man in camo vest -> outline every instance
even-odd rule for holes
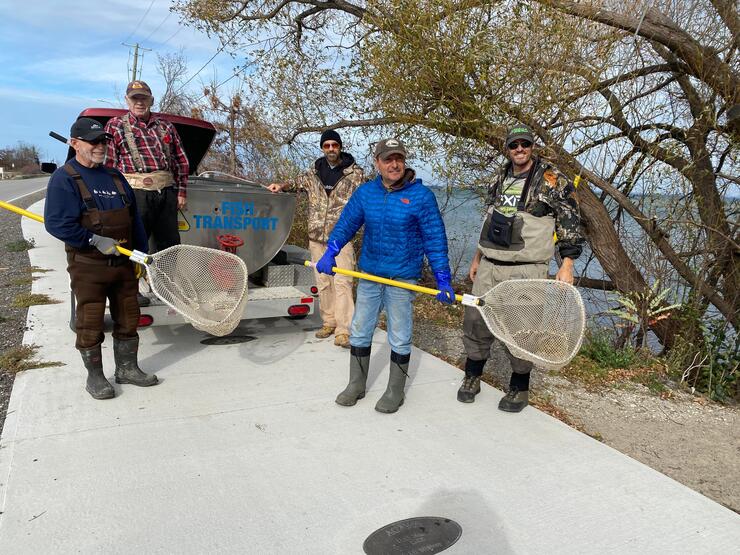
[[[364,180],[363,169],[356,164],[352,155],[342,150],[342,139],[335,130],[327,130],[320,137],[320,147],[324,155],[316,160],[313,167],[289,183],[271,183],[269,189],[273,192],[286,191],[294,189],[307,191],[309,218],[308,226],[309,248],[313,262],[317,262],[327,248],[327,240],[347,202],[357,188]],[[334,345],[349,348],[349,330],[354,310],[352,294],[352,277],[340,275],[329,275],[316,272],[316,278],[319,291],[320,310],[323,326],[315,335],[319,338],[326,338],[335,333]],[[348,242],[336,257],[336,265],[341,268],[354,270],[356,257],[352,243]]]
[[[480,296],[500,282],[511,279],[541,279],[547,277],[549,264],[554,254],[554,231],[557,235],[557,246],[562,263],[556,276],[557,280],[573,284],[573,262],[581,254],[583,238],[581,234],[578,204],[575,188],[569,180],[548,162],[533,155],[534,135],[528,127],[519,124],[509,131],[505,144],[508,161],[501,169],[488,192],[487,209],[476,252],[468,274],[473,283],[473,295]],[[480,379],[494,339],[477,309],[466,306],[464,318],[464,344],[467,356],[464,380],[457,394],[459,402],[472,403],[480,390]],[[532,363],[515,357],[507,351],[512,369],[509,391],[499,404],[499,409],[509,412],[520,412],[528,403],[529,381]]]

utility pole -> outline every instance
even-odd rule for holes
[[[130,81],[138,80],[140,78],[141,70],[138,70],[138,77],[137,75],[137,71],[139,54],[139,50],[146,51],[151,51],[151,49],[144,48],[139,45],[139,43],[131,44],[122,43],[122,45],[130,48],[134,48],[132,72]],[[143,60],[143,52],[141,56]]]

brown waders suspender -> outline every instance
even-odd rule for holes
[[[136,143],[132,127],[127,115],[124,115],[121,120],[123,125],[125,139],[132,156],[137,173],[146,173],[142,157]],[[162,128],[161,122],[156,121],[156,129],[157,135],[160,141],[160,147],[166,159],[166,166],[163,170],[169,170],[170,158],[166,151],[167,143],[163,140],[166,135],[166,130]]]

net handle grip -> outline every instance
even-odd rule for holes
[[[44,223],[44,218],[37,214],[28,211],[9,203],[0,200],[0,207],[7,210],[36,221],[40,223]],[[152,257],[140,251],[132,251],[120,246],[116,246],[117,250],[122,254],[128,257],[135,262],[147,265],[153,261]]]
[[[421,293],[435,296],[441,292],[440,290],[416,285],[400,281],[351,270],[336,267],[332,267],[333,272],[356,278],[393,286]],[[471,295],[463,295],[455,294],[456,301],[466,304],[466,297],[470,297],[478,301],[478,298]],[[306,259],[304,266],[315,268],[316,264]],[[475,302],[474,306],[481,303]]]

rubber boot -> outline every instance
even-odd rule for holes
[[[143,387],[153,386],[157,384],[158,380],[156,375],[145,374],[138,366],[137,358],[138,354],[139,339],[137,337],[125,340],[114,339],[114,356],[116,365],[115,376],[116,383],[123,384],[130,384]]]
[[[408,370],[410,355],[401,355],[391,350],[390,372],[388,385],[386,391],[378,401],[375,407],[376,411],[384,413],[395,413],[403,403],[405,398],[404,391]]]
[[[350,346],[350,372],[349,382],[346,388],[336,397],[336,403],[345,406],[352,406],[356,404],[357,400],[361,399],[365,396],[366,384],[369,366],[371,347],[358,347]]]
[[[102,355],[101,344],[88,349],[79,349],[85,366],[88,372],[88,376],[86,385],[86,389],[94,399],[100,400],[113,398],[115,395],[114,388],[106,378],[103,372]]]

